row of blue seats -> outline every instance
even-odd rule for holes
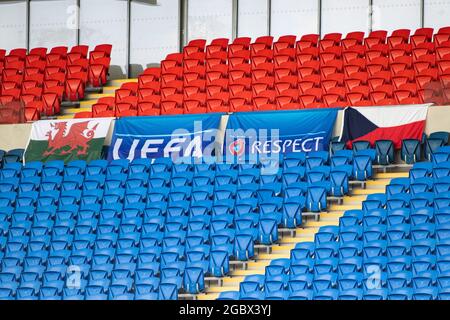
[[[247,169],[259,169],[261,175],[277,173],[280,170],[285,170],[294,167],[305,167],[307,171],[319,166],[331,165],[332,167],[344,164],[352,164],[354,160],[364,156],[369,156],[375,162],[376,154],[371,150],[364,150],[354,154],[350,151],[346,150],[337,151],[332,157],[327,151],[321,151],[306,153],[293,153],[285,155],[282,158],[270,159],[265,163],[258,162],[242,163],[226,163],[218,162],[214,159],[208,160],[204,159],[199,163],[195,163],[196,160],[191,158],[184,160],[188,163],[174,163],[170,158],[146,159],[137,159],[132,161],[124,160],[115,160],[108,162],[105,160],[95,160],[88,163],[81,160],[73,161],[65,165],[63,161],[54,160],[44,164],[40,162],[29,162],[24,166],[20,163],[12,163],[4,166],[1,172],[1,177],[5,178],[19,175],[23,177],[35,176],[76,175],[88,175],[105,174],[109,176],[124,173],[128,174],[143,173],[148,173],[153,174],[162,172],[176,174],[190,172],[197,173],[205,171],[210,171],[219,172],[223,171],[236,170],[240,173]]]
[[[339,218],[341,228],[342,227],[354,227],[361,226],[386,225],[391,226],[399,224],[410,224],[412,228],[425,224],[433,224],[437,225],[450,223],[450,209],[448,208],[437,210],[431,207],[425,207],[416,209],[414,208],[384,209],[356,210],[349,210],[345,212],[343,216]]]
[[[176,285],[168,283],[157,284],[157,288],[156,292],[153,290],[154,286],[147,284],[136,285],[133,292],[128,292],[125,286],[121,285],[113,285],[106,291],[97,285],[87,286],[83,289],[64,288],[61,293],[56,287],[41,287],[38,289],[27,287],[21,287],[14,291],[8,288],[0,288],[0,300],[97,300],[176,300],[178,295],[178,289]]]
[[[428,137],[424,134],[421,140],[413,139],[404,139],[402,142],[400,154],[402,160],[407,163],[412,164],[422,160],[422,158],[429,161],[432,161],[432,155],[438,148],[448,145],[450,133],[446,132],[435,132],[430,134]],[[356,152],[364,150],[372,150],[376,153],[375,164],[384,165],[388,165],[396,163],[394,143],[390,140],[377,140],[372,147],[370,141],[360,140],[352,142],[352,151]],[[347,148],[347,144],[340,141],[338,137],[332,139],[330,146],[330,150],[333,155],[337,151],[344,150]]]

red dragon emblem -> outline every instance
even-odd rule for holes
[[[88,129],[89,121],[73,123],[68,132],[66,132],[68,127],[67,122],[60,122],[52,123],[51,127],[58,131],[53,136],[53,132],[51,130],[46,133],[48,140],[48,147],[42,156],[48,156],[52,154],[58,153],[62,155],[70,154],[77,151],[77,155],[87,155],[88,146],[88,142],[93,139],[98,123],[90,129]]]

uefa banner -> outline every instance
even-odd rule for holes
[[[342,130],[340,140],[347,143],[347,147],[351,149],[354,141],[369,141],[372,145],[378,140],[389,140],[393,141],[395,148],[400,150],[403,139],[414,139],[421,140],[425,127],[429,104],[423,104],[421,105],[386,106],[382,107],[349,107],[345,109]]]
[[[215,141],[221,118],[221,113],[213,114],[201,114],[169,116],[147,117],[126,117],[118,119],[115,123],[115,127],[108,156],[108,160],[121,159],[153,158],[168,157],[176,158],[189,157],[199,157],[212,155],[215,147]]]
[[[47,120],[37,121],[33,123],[30,137],[25,154],[25,162],[36,161],[63,160],[67,162],[74,160],[84,160],[88,161],[100,158],[105,139],[108,133],[111,121],[111,118],[100,118],[96,119],[82,119],[60,120]]]
[[[312,110],[281,111],[267,112],[237,113],[230,115],[225,135],[224,148],[224,156],[241,157],[247,155],[258,156],[287,153],[306,152],[328,150],[328,146],[336,120],[338,109],[316,109]]]

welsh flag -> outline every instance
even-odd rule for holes
[[[29,142],[25,154],[25,162],[36,161],[63,160],[67,162],[74,160],[84,160],[88,161],[100,158],[103,145],[109,130],[111,118],[99,118],[97,119],[82,119],[60,120],[47,120],[37,121],[33,123]]]

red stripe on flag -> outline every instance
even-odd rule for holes
[[[414,139],[421,140],[422,136],[425,126],[426,121],[424,120],[399,126],[379,128],[374,130],[367,134],[358,138],[348,142],[348,148],[352,148],[352,142],[364,140],[365,141],[370,141],[373,146],[376,140],[389,140],[393,141],[396,149],[400,149],[401,147],[402,140],[407,139]]]

